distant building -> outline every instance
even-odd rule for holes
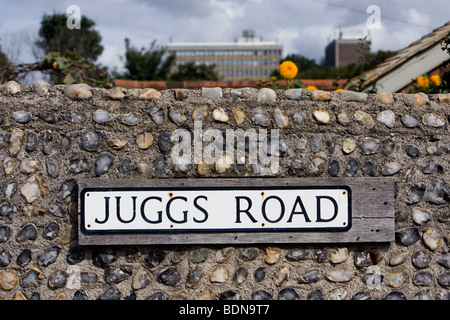
[[[449,56],[446,51],[442,50],[442,41],[450,32],[450,20],[445,24],[437,28],[398,52],[373,68],[364,72],[365,76],[364,91],[368,91],[374,89],[378,92],[397,92],[408,93],[412,86],[412,82],[420,76],[426,74],[438,74],[441,76],[446,72],[450,72],[450,67],[446,66],[444,62],[448,60]],[[359,87],[359,77],[356,77],[345,85],[345,89],[352,90]]]
[[[269,38],[255,37],[255,32],[252,30],[244,30],[243,36],[236,39],[235,42],[172,42],[167,44],[166,48],[169,54],[175,54],[175,59],[173,69],[174,71],[180,65],[189,62],[193,62],[197,64],[216,65],[215,69],[218,75],[220,80],[228,81],[241,80],[266,80],[275,69],[277,69],[282,58],[282,51],[283,47],[275,39]]]
[[[339,38],[334,40],[328,44],[325,50],[325,65],[333,67],[345,67],[353,63],[356,64],[359,58],[362,54],[362,49],[367,50],[365,51],[370,52],[370,44],[366,41],[364,46],[361,46],[362,41],[360,40],[365,36],[357,33],[347,33],[339,32]]]

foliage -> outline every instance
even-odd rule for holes
[[[63,84],[67,85],[75,83],[84,83],[98,87],[112,87],[112,81],[109,76],[106,68],[101,68],[86,60],[76,53],[68,51],[63,57],[59,52],[50,52],[45,56],[44,60],[38,62],[25,64],[16,64],[12,63],[0,68],[0,84],[9,80],[22,81],[29,72],[39,71],[50,76],[54,84]]]
[[[284,79],[280,81],[276,75],[271,76],[268,81],[260,81],[258,87],[269,87],[275,90],[280,89],[301,88],[305,88],[305,85],[297,78],[299,69],[296,64],[292,61],[288,60],[285,60],[280,63],[277,74]]]
[[[203,64],[197,65],[193,62],[189,62],[178,66],[178,70],[170,75],[170,80],[177,81],[186,81],[205,80],[218,81],[218,76],[214,69],[216,65],[207,66],[209,65]]]
[[[408,92],[413,93],[422,92],[427,94],[440,93],[450,93],[450,71],[446,71],[442,77],[438,74],[429,75],[427,74],[420,76],[416,79],[412,80],[413,84],[413,88]],[[441,50],[446,51],[450,56],[450,31],[440,44],[442,45]],[[450,66],[450,58],[442,63],[444,68]]]
[[[440,92],[450,92],[450,70],[444,73],[441,80],[441,86],[437,89],[442,91]],[[442,47],[441,49],[445,52],[446,50],[450,57],[450,31],[441,43]],[[449,67],[450,65],[450,58],[443,63],[444,67]]]
[[[299,79],[287,80],[280,80],[275,77],[275,76],[271,76],[269,80],[265,80],[259,81],[257,87],[263,88],[266,87],[270,88],[274,90],[282,89],[299,88],[306,88],[306,87],[303,82]]]
[[[357,76],[361,74],[361,70],[366,71],[374,67],[388,58],[394,55],[395,51],[385,51],[381,50],[374,53],[366,53],[365,60],[362,65],[352,64],[345,67],[331,67],[316,63],[314,59],[310,59],[298,54],[291,54],[286,56],[281,62],[288,60],[294,62],[301,71],[301,75],[303,79],[349,79]],[[270,75],[272,76],[281,77],[277,69]]]
[[[93,63],[102,52],[101,37],[99,33],[93,29],[95,23],[84,16],[81,17],[81,29],[68,29],[66,23],[68,17],[64,14],[56,14],[50,15],[44,15],[41,21],[41,25],[39,31],[39,38],[34,44],[44,52],[44,57],[33,63],[14,63],[10,62],[2,67],[0,54],[0,82],[4,82],[10,80],[21,81],[31,72],[38,71],[50,76],[50,82],[57,84],[87,83],[92,86],[103,87],[108,87],[112,86],[112,82],[105,67],[98,66]]]
[[[95,65],[89,61],[84,59],[76,52],[67,51],[64,56],[57,52],[49,52],[45,58],[45,66],[50,67],[51,65],[51,71],[56,77],[54,78],[58,79],[57,83],[63,83],[67,85],[75,83],[84,83],[98,87],[112,87],[112,82],[108,74],[107,69]]]
[[[67,20],[67,15],[55,13],[52,15],[44,15],[41,21],[41,26],[38,33],[40,38],[34,43],[46,54],[50,52],[58,52],[62,55],[68,51],[75,52],[85,60],[93,62],[98,58],[103,51],[103,47],[101,44],[101,37],[99,33],[93,29],[95,22],[84,16],[81,17],[81,29],[69,29],[66,24]]]
[[[172,63],[175,57],[171,55],[167,57],[164,56],[166,51],[165,48],[156,46],[156,39],[152,42],[149,49],[143,47],[139,49],[130,45],[130,40],[126,37],[125,42],[126,51],[124,64],[127,71],[123,74],[118,76],[126,79],[137,80],[166,80],[168,77]]]
[[[450,90],[447,81],[443,80],[438,74],[434,74],[430,75],[427,74],[420,76],[412,82],[413,88],[408,93],[415,93],[422,92],[427,94],[438,93],[448,93]]]
[[[5,53],[3,53],[0,45],[0,84],[10,79],[13,79],[14,74],[12,72],[9,67],[10,63]]]
[[[348,66],[349,74],[347,83],[351,81],[352,77],[357,79],[356,85],[349,87],[349,89],[360,92],[364,91],[368,93],[377,93],[376,82],[367,83],[366,77],[367,77],[365,72],[375,67],[390,57],[397,53],[393,51],[386,51],[380,50],[375,53],[370,52],[371,41],[367,39],[367,35],[366,37],[358,39],[358,47],[357,51],[359,54],[357,63]]]
[[[360,46],[359,50],[362,54],[358,62],[344,67],[336,67],[326,66],[322,64],[318,64],[315,60],[307,58],[298,54],[291,54],[286,56],[280,63],[287,61],[292,61],[298,68],[301,72],[299,73],[291,84],[292,87],[299,88],[306,88],[300,80],[300,76],[304,79],[335,79],[335,86],[338,87],[338,80],[343,79],[350,79],[355,77],[359,77],[359,82],[358,86],[360,89],[365,82],[365,77],[364,72],[373,68],[378,64],[382,62],[386,59],[394,55],[397,52],[391,51],[384,51],[382,50],[372,53],[367,50],[367,39],[360,39]],[[282,78],[278,69],[271,74],[271,79],[260,82],[260,86],[280,88],[280,81],[277,79],[282,79]]]
[[[359,74],[356,88],[351,88],[355,91],[361,92],[365,89],[366,85],[366,75],[364,72],[371,58],[370,48],[371,44],[371,41],[367,39],[367,35],[363,38],[358,39],[358,47],[357,51],[359,54],[357,63],[355,67],[355,71]],[[375,82],[372,87],[369,91],[371,93],[376,93]]]
[[[0,67],[6,66],[8,64],[8,60],[6,55],[1,51],[1,46],[0,48]]]

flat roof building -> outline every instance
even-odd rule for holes
[[[360,40],[363,39],[363,35],[358,36],[354,34],[349,34],[348,32],[344,35],[341,31],[339,34],[339,38],[332,41],[326,46],[325,51],[325,65],[333,67],[345,67],[353,63],[357,64],[359,59],[364,52],[362,51],[370,52],[370,45],[368,41]],[[362,43],[365,43],[364,47],[363,48]]]
[[[167,44],[166,48],[169,54],[174,54],[175,58],[172,71],[176,70],[178,66],[190,62],[197,64],[215,65],[215,70],[218,75],[220,80],[228,81],[241,80],[266,80],[273,71],[277,69],[282,58],[282,45],[277,42],[276,39],[269,39],[255,36],[254,30],[245,30],[242,37],[237,38],[234,42],[172,42]]]

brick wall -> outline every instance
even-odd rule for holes
[[[141,81],[135,80],[115,79],[115,86],[122,87],[127,89],[136,88],[151,88],[161,90],[181,88],[198,90],[204,87],[238,88],[250,87],[251,88],[256,88],[261,85],[261,81],[253,81],[249,80],[245,81]],[[330,79],[302,79],[302,82],[307,86],[312,85],[322,90],[335,90],[337,87],[342,88],[348,80],[342,79],[338,80]],[[277,83],[284,87],[288,86],[285,80],[278,80]]]

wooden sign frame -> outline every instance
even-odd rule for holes
[[[371,177],[369,178],[227,178],[179,179],[124,180],[84,179],[78,181],[79,210],[78,241],[79,245],[144,245],[177,244],[229,244],[280,243],[349,243],[390,242],[395,240],[394,205],[394,179],[387,177]],[[82,227],[84,207],[82,199],[86,190],[128,188],[128,189],[150,187],[167,189],[174,188],[192,189],[209,187],[246,188],[254,188],[259,186],[263,188],[276,187],[280,189],[298,186],[305,188],[320,188],[336,186],[345,186],[351,193],[351,227],[345,231],[327,230],[305,230],[283,231],[271,230],[260,232],[233,231],[195,232],[136,232],[88,232]]]

